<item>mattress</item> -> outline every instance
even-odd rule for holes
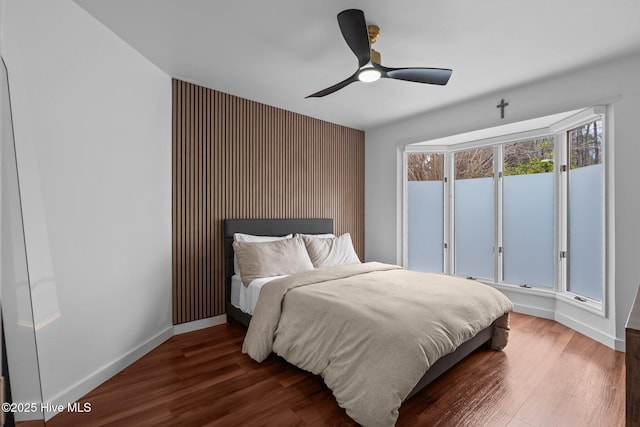
[[[260,291],[265,284],[273,280],[285,277],[288,277],[286,275],[261,278],[252,281],[248,286],[244,286],[239,275],[233,275],[231,279],[231,295],[230,299],[232,304],[237,308],[248,314],[253,315],[255,307],[259,297]]]

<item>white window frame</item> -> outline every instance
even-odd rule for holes
[[[554,201],[553,205],[554,229],[554,248],[553,246],[555,264],[554,265],[554,281],[551,287],[533,286],[529,288],[524,287],[523,284],[516,284],[505,282],[504,277],[504,263],[503,252],[499,252],[500,262],[500,269],[495,283],[512,288],[520,288],[530,292],[540,292],[544,293],[553,292],[558,292],[559,288],[557,261],[559,258],[559,244],[557,224],[559,223],[556,219],[559,214],[558,194],[559,184],[557,181],[558,172],[554,166]],[[500,160],[496,179],[500,199],[498,203],[500,209],[498,213],[499,217],[496,221],[500,226],[499,235],[497,239],[499,247],[504,248],[503,233],[503,224],[504,212],[503,207],[504,201],[503,197],[504,193],[504,146],[509,143],[504,143],[499,146]],[[510,142],[515,143],[538,139],[547,138],[554,140],[554,149],[555,163],[558,164],[557,152],[559,148],[557,135],[547,130],[542,130],[536,135]]]
[[[612,140],[608,127],[607,107],[595,106],[581,111],[546,127],[533,129],[477,140],[466,141],[448,145],[407,145],[404,150],[402,174],[403,192],[403,265],[407,267],[408,256],[407,201],[407,155],[411,153],[437,153],[444,154],[444,203],[443,270],[444,274],[452,275],[455,270],[455,193],[454,187],[455,167],[454,156],[456,152],[489,146],[494,146],[494,281],[482,281],[490,285],[533,294],[555,294],[556,298],[566,303],[588,311],[602,317],[606,316],[608,280],[607,262],[608,256],[607,243],[608,215],[606,210],[609,190],[608,153],[612,146]],[[554,154],[557,166],[554,171],[554,251],[556,262],[554,266],[554,283],[552,288],[539,287],[523,288],[519,285],[504,282],[504,264],[503,253],[497,249],[503,247],[503,145],[550,136],[555,137]],[[567,206],[568,202],[568,172],[561,172],[558,166],[568,165],[567,152],[567,131],[598,119],[602,120],[603,143],[602,158],[603,171],[602,230],[602,280],[601,301],[595,301],[567,290],[567,258],[561,258],[561,252],[567,252],[568,242]]]
[[[599,315],[605,316],[607,292],[607,279],[608,275],[606,260],[608,256],[606,243],[607,237],[606,233],[608,218],[606,207],[608,194],[608,172],[607,161],[610,142],[608,130],[606,108],[598,106],[587,109],[573,116],[552,125],[551,129],[559,133],[559,140],[562,153],[562,164],[567,166],[567,172],[559,172],[557,176],[560,186],[558,187],[561,191],[558,198],[559,205],[558,212],[558,224],[561,229],[560,233],[555,237],[560,239],[557,256],[559,274],[557,288],[557,297],[567,303],[578,306]],[[601,279],[602,287],[601,291],[602,301],[596,301],[568,290],[568,261],[572,254],[568,253],[568,258],[560,258],[559,251],[568,251],[568,189],[568,181],[570,172],[568,152],[567,132],[599,119],[602,123],[602,130],[604,142],[601,155],[602,173],[602,190],[603,198],[601,206],[602,222],[602,275]]]
[[[497,247],[497,227],[498,229],[496,210],[496,195],[495,191],[496,181],[496,150],[494,144],[487,143],[475,146],[466,144],[462,147],[457,146],[449,151],[449,163],[450,179],[447,181],[451,182],[450,188],[449,217],[449,226],[451,230],[451,243],[450,247],[451,265],[450,271],[446,274],[455,275],[455,212],[455,178],[456,174],[455,163],[455,153],[481,148],[493,147],[492,160],[494,172],[494,218],[493,241],[494,261],[493,272],[494,276],[491,283],[496,283],[497,272],[495,258],[496,260],[495,252]],[[487,278],[473,278],[484,283]],[[447,204],[445,199],[445,206]]]

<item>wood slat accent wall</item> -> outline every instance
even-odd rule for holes
[[[173,174],[172,217],[173,239],[173,323],[177,324],[202,319],[224,313],[225,294],[223,243],[223,219],[228,218],[295,218],[314,217],[334,218],[335,234],[350,233],[357,253],[364,259],[364,132],[312,118],[174,79],[173,84]]]

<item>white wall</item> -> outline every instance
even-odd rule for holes
[[[111,376],[172,333],[171,306],[171,79],[70,0],[4,0],[2,19],[2,50],[9,72],[28,260],[44,401],[58,403],[75,400]]]
[[[640,265],[637,248],[640,241],[640,199],[637,188],[640,177],[640,145],[638,141],[638,123],[640,113],[640,54],[513,88],[506,88],[500,92],[377,128],[366,133],[365,156],[365,251],[367,259],[401,264],[401,208],[402,190],[400,178],[401,162],[398,152],[407,144],[546,115],[604,103],[612,104],[612,113],[614,151],[609,159],[613,170],[609,180],[616,188],[610,192],[611,210],[615,215],[609,235],[609,272],[610,286],[608,319],[599,319],[588,315],[576,314],[571,307],[565,309],[562,302],[557,303],[572,319],[562,322],[578,328],[583,324],[593,332],[592,336],[617,338],[618,342],[624,339],[624,325],[640,280]],[[502,97],[507,101],[506,118],[502,121],[496,106]]]

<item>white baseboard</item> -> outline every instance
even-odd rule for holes
[[[562,313],[552,311],[520,304],[514,304],[514,310],[515,312],[556,321],[584,335],[609,347],[615,350],[625,352],[625,344],[624,340],[613,337],[593,327]]]
[[[514,306],[514,312],[547,319],[554,320],[554,312],[549,310],[531,306],[516,303]]]
[[[112,377],[136,361],[162,343],[174,335],[173,326],[170,326],[122,356],[101,368],[54,396],[44,398],[45,402],[50,403],[52,408],[62,405],[65,409],[68,403],[75,402],[92,390]],[[45,411],[45,421],[47,421],[57,414],[57,410]]]
[[[625,351],[625,344],[624,339],[617,338],[606,331],[602,329],[602,316],[591,311],[584,310],[579,313],[567,309],[566,304],[558,304],[559,301],[564,303],[556,294],[549,292],[545,293],[531,294],[519,290],[506,287],[493,286],[507,295],[514,302],[514,311],[523,314],[554,320],[574,330],[617,351]]]
[[[223,324],[227,322],[226,314],[216,316],[198,320],[180,324],[174,325],[173,330],[174,335],[190,332],[197,330],[219,325]]]
[[[562,313],[557,312],[555,316],[555,320],[560,323],[584,335],[609,347],[616,350],[619,345],[616,338],[594,328]]]

